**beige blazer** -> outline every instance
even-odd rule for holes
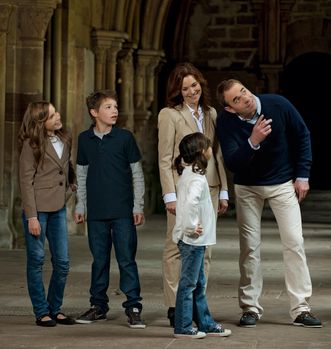
[[[61,160],[58,156],[49,139],[47,142],[45,152],[44,162],[37,165],[34,158],[32,149],[29,144],[29,140],[25,140],[22,149],[19,160],[19,178],[23,208],[27,218],[37,217],[37,212],[51,212],[56,211],[64,207],[66,200],[66,195],[69,190],[69,182],[74,184],[75,178],[73,168],[70,162],[70,151],[69,147],[65,142]]]
[[[176,192],[175,186],[177,182],[178,178],[176,170],[172,168],[174,160],[179,155],[179,144],[183,137],[190,133],[199,132],[199,130],[188,107],[185,104],[183,107],[179,106],[175,108],[165,108],[160,111],[158,118],[158,133],[159,137],[158,144],[159,164],[160,178],[162,189],[162,195]],[[204,115],[203,125],[204,129],[204,134],[211,140],[213,149],[213,155],[208,164],[206,175],[207,180],[210,187],[219,186],[221,190],[228,190],[226,175],[220,146],[215,135],[215,127],[217,114],[215,109],[211,108],[209,112]]]

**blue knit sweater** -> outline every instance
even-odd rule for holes
[[[217,119],[217,135],[220,142],[225,164],[226,166],[234,175],[233,180],[235,184],[248,185],[274,185],[284,183],[290,180],[294,180],[299,177],[305,178],[309,178],[310,171],[312,160],[310,137],[310,133],[298,111],[295,108],[287,99],[279,95],[269,94],[257,95],[261,102],[261,113],[267,119],[272,119],[272,131],[260,145],[260,149],[256,150],[252,149],[248,142],[250,136],[254,125],[246,122],[239,119],[237,115],[226,111],[220,112]]]

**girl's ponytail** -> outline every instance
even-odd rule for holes
[[[182,164],[182,155],[180,154],[175,158],[174,163],[174,168],[176,168],[178,174],[181,175],[184,169],[184,166]]]

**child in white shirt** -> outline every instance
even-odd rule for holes
[[[198,132],[185,136],[180,143],[179,148],[180,153],[174,164],[180,177],[177,186],[176,224],[173,230],[173,241],[177,244],[180,251],[182,265],[176,300],[174,334],[175,338],[203,338],[207,335],[225,337],[231,335],[231,330],[223,329],[222,325],[215,322],[209,311],[205,293],[206,283],[204,269],[204,255],[206,247],[216,243],[216,225],[214,211],[210,195],[209,188],[205,175],[208,161],[212,154],[211,142],[204,134]],[[198,328],[194,328],[192,324],[194,320]]]

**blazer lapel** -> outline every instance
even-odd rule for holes
[[[189,109],[185,104],[180,111],[180,112],[185,120],[187,124],[192,131],[193,132],[198,132],[199,130],[197,125],[193,118],[193,117],[190,110]]]
[[[58,156],[50,140],[48,138],[45,151],[55,163],[62,167],[64,162],[66,161],[65,156],[66,152],[66,148],[67,146],[65,142],[63,152],[61,159]]]

